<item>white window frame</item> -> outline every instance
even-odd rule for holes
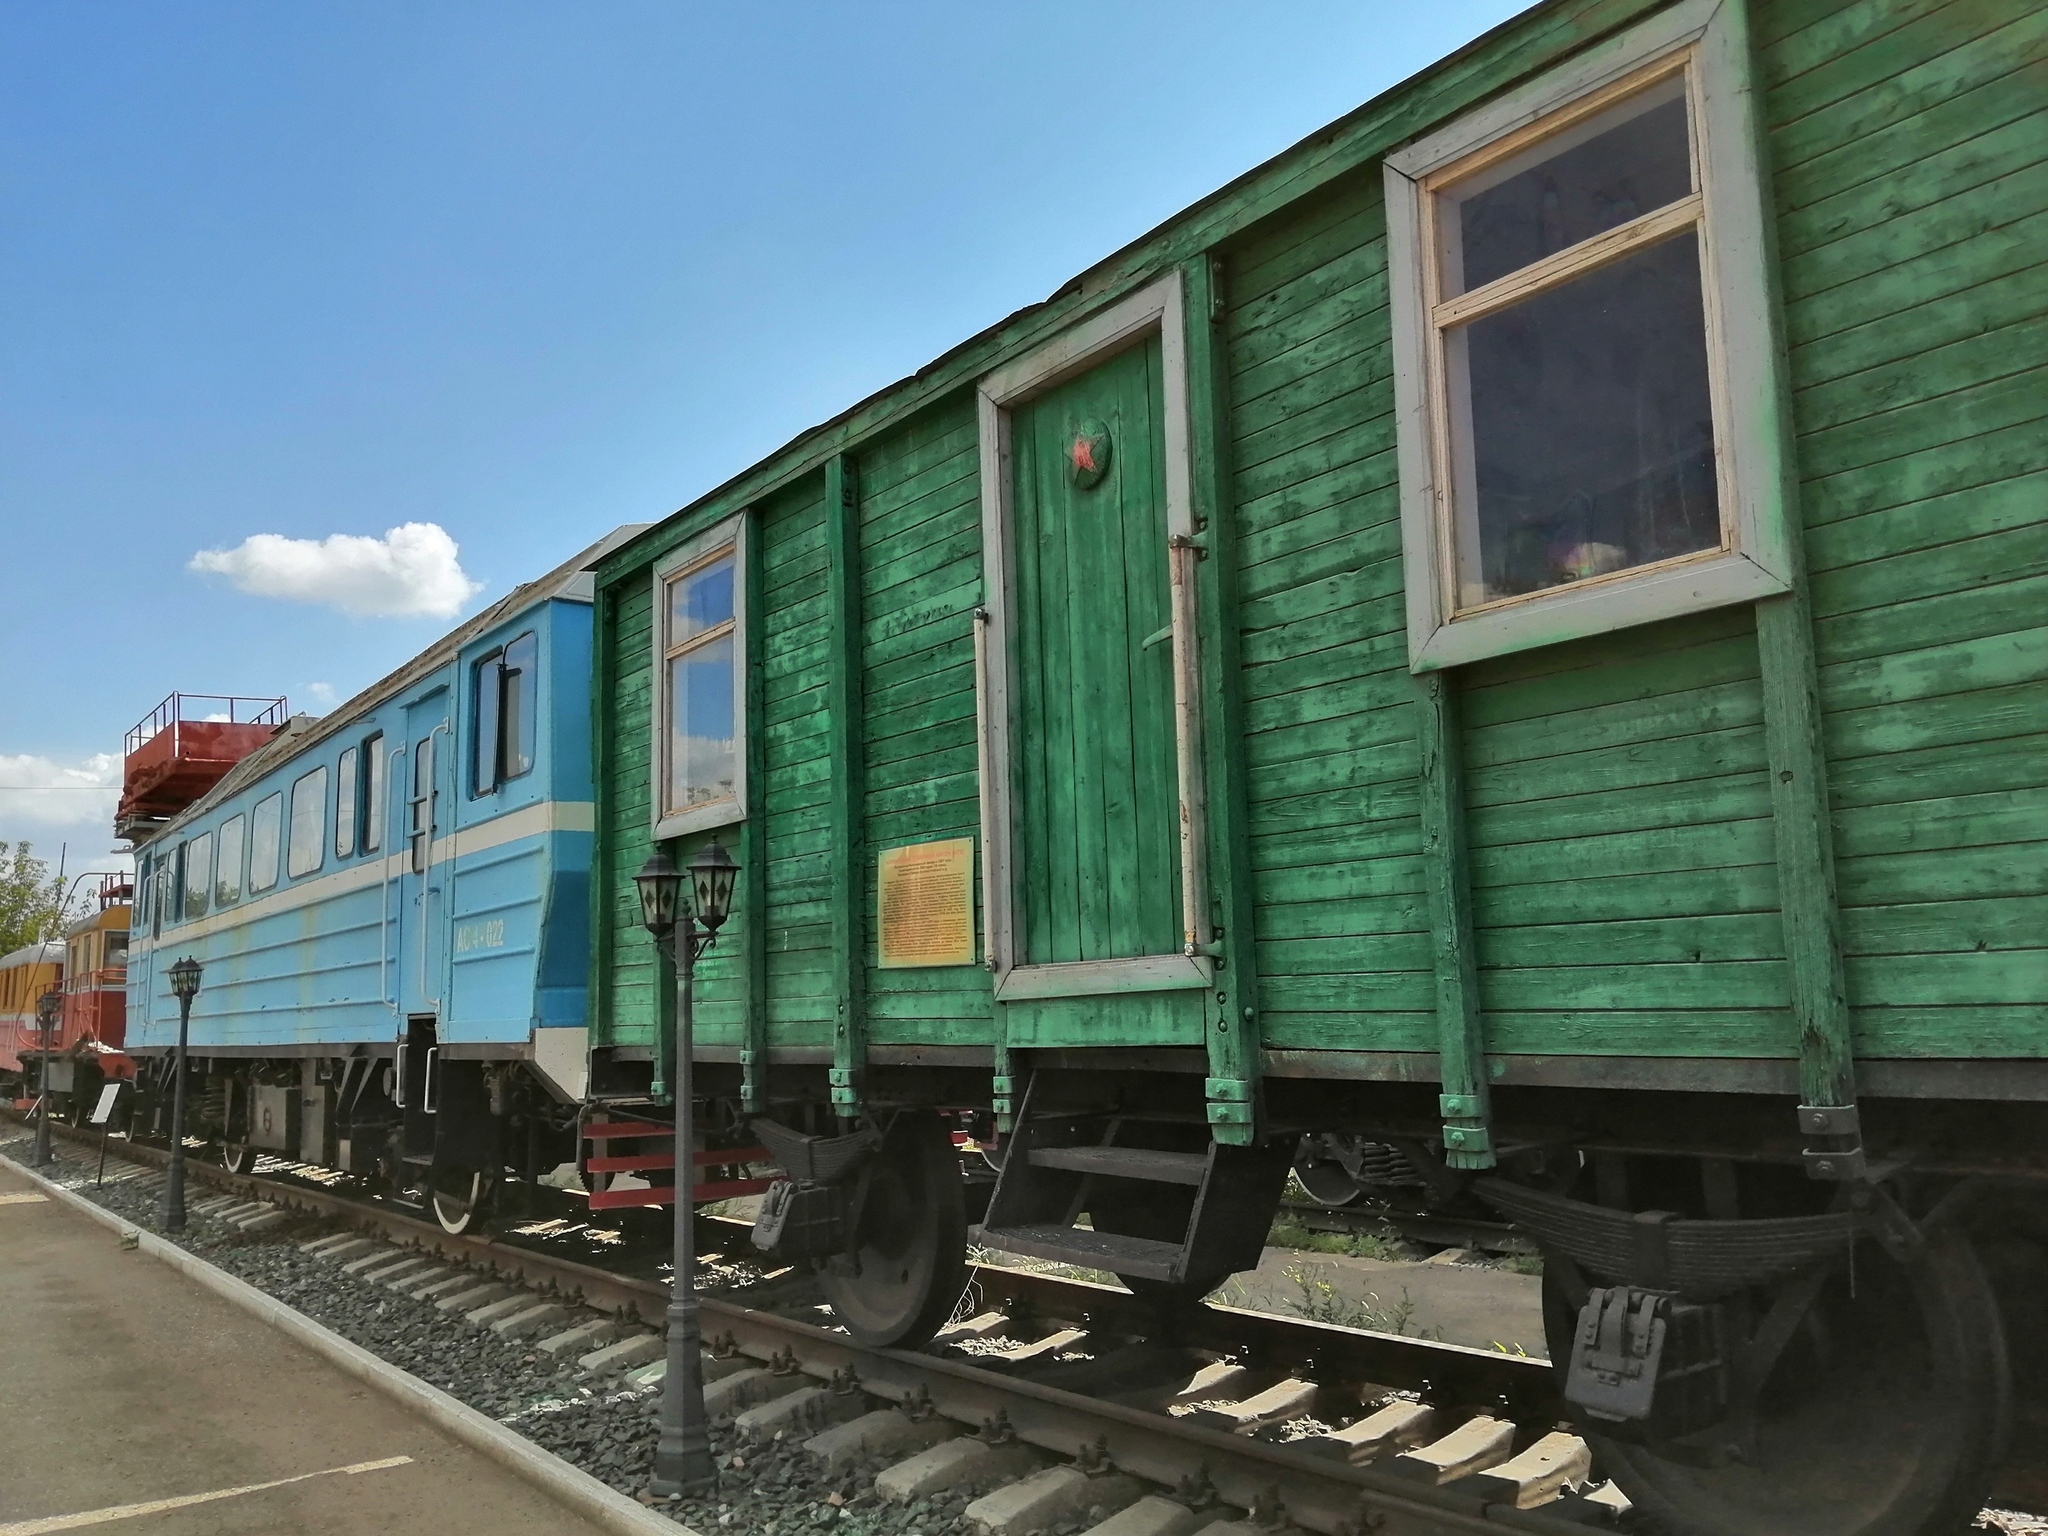
[[[1768,260],[1773,249],[1745,21],[1738,0],[1688,0],[1386,158],[1384,166],[1410,669],[1421,672],[1781,594],[1791,589],[1796,569],[1786,511],[1791,446],[1784,413]],[[1684,59],[1699,187],[1699,246],[1723,546],[1499,602],[1456,616],[1451,585],[1455,578],[1442,327],[1458,320],[1462,297],[1440,304],[1431,228],[1433,187],[1497,154],[1512,154],[1652,82]],[[1581,243],[1618,245],[1611,258],[1647,247],[1609,234]],[[1622,228],[1627,230],[1670,215],[1668,208]]]
[[[994,996],[1001,1001],[1209,987],[1213,982],[1207,892],[1197,618],[1184,307],[1180,275],[1176,271],[1080,322],[1048,344],[986,375],[977,387],[986,622],[977,619],[977,694],[985,963],[994,974]],[[1015,575],[1012,528],[1011,411],[1155,333],[1162,351],[1165,510],[1171,599],[1184,940],[1181,953],[1059,963],[1020,964],[1021,920],[1014,897],[1011,682],[1008,639]]]
[[[655,564],[652,576],[652,696],[654,747],[651,756],[651,812],[654,838],[664,839],[742,822],[747,815],[747,758],[746,677],[749,615],[746,607],[747,519],[744,513],[732,516],[677,548]],[[734,566],[733,666],[734,738],[738,764],[733,797],[671,813],[666,807],[671,737],[669,714],[672,702],[668,682],[670,604],[668,588],[674,579],[721,556],[729,546]]]

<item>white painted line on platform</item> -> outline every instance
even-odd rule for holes
[[[166,1512],[190,1506],[251,1494],[327,1476],[359,1474],[411,1464],[412,1457],[400,1456],[334,1468],[256,1484],[65,1515],[0,1524],[0,1536],[38,1536]]]
[[[0,1205],[9,1205],[33,1203],[47,1203],[48,1197],[40,1192],[31,1191],[0,1193]]]

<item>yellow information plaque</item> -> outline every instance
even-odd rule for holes
[[[878,856],[880,922],[878,963],[881,968],[898,968],[971,965],[976,961],[973,899],[974,841],[969,837],[883,849]]]

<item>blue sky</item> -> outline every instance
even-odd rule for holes
[[[171,689],[277,695],[314,714],[395,666],[465,615],[622,522],[660,518],[793,436],[1019,307],[1194,200],[1513,13],[1505,0],[1083,5],[507,4],[181,2],[16,4],[0,10],[0,507],[9,600],[0,606],[0,836],[104,853],[111,767],[122,733]],[[296,578],[250,537],[377,539],[405,524],[434,524],[391,557],[365,545],[314,550]],[[397,561],[349,586],[333,555]],[[210,574],[190,567],[199,551],[241,549]]]

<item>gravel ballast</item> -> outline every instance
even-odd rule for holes
[[[60,1147],[58,1164],[38,1170],[45,1176],[252,1285],[370,1352],[487,1415],[624,1494],[640,1497],[648,1485],[658,1431],[660,1387],[633,1388],[592,1379],[571,1360],[554,1360],[538,1352],[533,1339],[507,1340],[436,1309],[433,1299],[417,1300],[343,1272],[338,1264],[300,1251],[300,1245],[343,1224],[307,1215],[249,1234],[197,1215],[177,1237],[161,1233],[160,1194],[137,1179],[93,1185],[93,1168]],[[713,1426],[711,1437],[721,1482],[712,1496],[662,1503],[655,1508],[701,1532],[722,1531],[738,1536],[780,1536],[830,1529],[852,1536],[969,1536],[959,1515],[970,1499],[964,1494],[898,1504],[878,1498],[872,1481],[889,1462],[871,1457],[828,1473],[802,1449],[808,1432],[783,1433],[764,1443],[744,1444],[727,1424]],[[0,1152],[26,1163],[32,1139],[19,1133],[0,1137]],[[188,1183],[188,1209],[211,1194],[209,1185]]]

